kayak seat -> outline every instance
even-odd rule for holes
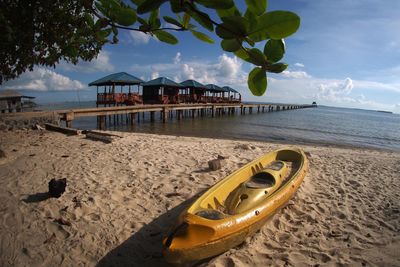
[[[195,213],[198,216],[211,220],[219,220],[225,218],[227,215],[217,210],[211,209],[204,209],[206,210],[202,210]]]
[[[250,178],[245,184],[246,187],[249,188],[266,188],[273,187],[276,183],[275,177],[270,173],[266,172],[260,172],[250,177]]]
[[[277,171],[281,170],[284,166],[285,165],[284,162],[280,161],[276,160],[278,161],[273,161],[268,167],[268,169],[271,169]]]

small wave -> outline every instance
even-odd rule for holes
[[[254,126],[266,128],[273,128],[286,130],[288,129],[307,132],[316,133],[320,133],[324,134],[340,136],[353,137],[363,138],[367,139],[376,140],[386,141],[395,142],[400,142],[400,139],[383,137],[377,136],[371,136],[341,132],[327,131],[326,130],[314,129],[303,128],[297,127],[288,126],[270,125],[272,124],[267,125],[252,123],[246,123],[253,126]]]

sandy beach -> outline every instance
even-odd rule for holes
[[[0,133],[0,148],[6,156],[0,158],[0,266],[167,266],[161,255],[161,242],[163,235],[181,211],[202,192],[233,171],[266,152],[288,146],[284,144],[128,133],[118,133],[123,138],[117,138],[110,144],[86,139],[84,135],[72,136],[46,131],[18,131]],[[299,145],[308,155],[310,162],[310,170],[296,195],[284,208],[277,212],[258,233],[239,246],[200,264],[206,266],[400,266],[400,153],[380,150]],[[66,191],[59,199],[47,197],[48,183],[52,178],[68,178]],[[209,171],[207,162],[219,155],[227,157],[221,170]]]

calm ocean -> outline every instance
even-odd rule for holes
[[[256,113],[243,115],[225,116],[212,118],[208,117],[191,119],[189,116],[181,121],[174,119],[165,124],[161,123],[156,115],[156,122],[150,122],[148,115],[133,126],[125,125],[107,128],[112,130],[173,135],[196,136],[218,138],[275,141],[290,143],[313,144],[327,144],[363,147],[380,148],[400,151],[400,114],[395,114],[366,110],[339,108],[321,106],[313,108],[264,113]],[[39,109],[57,109],[95,107],[94,102],[75,103],[71,102],[58,105],[46,106]],[[96,129],[96,117],[87,117],[74,120],[73,127],[84,129]]]

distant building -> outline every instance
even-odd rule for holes
[[[24,108],[24,103],[22,100],[23,98],[28,99],[33,99],[36,97],[26,96],[25,96],[18,92],[14,90],[0,90],[0,112],[3,113],[21,112]]]

